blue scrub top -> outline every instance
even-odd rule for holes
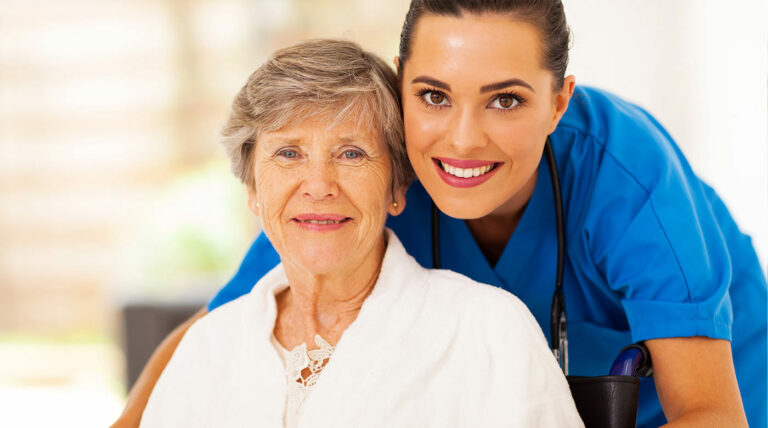
[[[722,201],[694,172],[666,130],[643,109],[605,92],[593,88],[577,87],[568,109],[551,138],[561,182],[566,223],[566,252],[564,279],[569,334],[570,374],[591,376],[606,375],[620,348],[638,341],[655,338],[701,336],[731,340],[736,373],[750,426],[765,427],[767,402],[766,281],[749,237],[740,232]],[[464,221],[440,214],[440,245],[443,267],[512,292],[528,305],[547,337],[556,269],[556,241],[555,210],[547,162],[542,158],[533,195],[515,231],[495,266],[488,263]],[[388,224],[422,266],[432,267],[430,198],[418,181],[408,190],[406,209],[400,216],[389,218]],[[255,241],[237,273],[209,304],[210,310],[244,294],[280,260],[263,232]],[[652,378],[641,381],[638,427],[657,426],[665,423]]]

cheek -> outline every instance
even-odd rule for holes
[[[533,150],[537,147],[536,142],[539,138],[535,130],[528,126],[493,126],[488,129],[488,135],[492,141],[496,142],[499,149],[506,155],[514,160],[525,158]]]
[[[413,106],[408,107],[404,104],[404,125],[407,149],[410,156],[441,138],[446,128],[445,123],[446,114],[441,117],[436,115],[431,114]]]
[[[512,120],[493,121],[486,126],[486,131],[490,139],[496,143],[501,151],[511,158],[522,160],[531,157],[538,159],[541,154],[541,148],[546,140],[548,123],[541,112],[530,111],[529,114],[523,115]]]
[[[391,198],[389,194],[390,193],[391,173],[388,167],[381,165],[373,165],[370,167],[364,167],[352,169],[346,173],[343,180],[346,184],[344,193],[349,200],[360,210],[363,215],[362,219],[367,222],[377,223],[382,220],[380,217],[386,216],[387,204]]]
[[[265,229],[273,229],[280,221],[280,217],[294,192],[297,185],[296,173],[290,170],[271,163],[265,163],[255,167],[255,187],[257,198],[261,206],[262,218],[262,223]]]

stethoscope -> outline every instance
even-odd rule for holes
[[[565,247],[564,219],[561,190],[554,153],[548,136],[543,150],[546,157],[553,189],[556,216],[557,238],[557,265],[555,289],[552,300],[550,324],[551,325],[550,344],[553,353],[565,375],[568,376],[568,347],[565,302],[562,283]],[[433,267],[438,270],[441,266],[439,228],[439,212],[433,200],[432,205],[432,245]]]

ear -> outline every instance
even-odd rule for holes
[[[555,93],[553,101],[554,105],[553,117],[547,134],[551,134],[556,128],[567,109],[575,87],[575,76],[570,75],[565,77],[562,89],[557,93]]]
[[[394,63],[396,73],[397,81],[397,89],[399,93],[402,91],[402,70],[400,70],[400,61],[399,56],[395,56],[393,60],[393,65]]]
[[[393,216],[396,216],[402,213],[405,208],[406,204],[406,200],[405,196],[407,187],[401,187],[393,192],[393,199],[390,203],[388,207],[388,213]],[[396,207],[393,202],[397,203]]]
[[[260,217],[260,209],[258,205],[258,202],[256,190],[251,186],[247,186],[248,200],[248,205],[250,210],[258,217]]]

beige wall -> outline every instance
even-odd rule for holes
[[[309,37],[345,37],[354,39],[391,59],[407,1],[278,1],[214,0],[118,1],[80,0],[72,2],[2,2],[0,8],[0,242],[0,332],[27,332],[58,335],[87,330],[112,331],[116,306],[122,299],[151,295],[170,296],[157,289],[174,282],[172,296],[183,294],[184,282],[174,270],[153,276],[140,257],[174,236],[142,237],[149,224],[157,223],[156,210],[173,212],[169,205],[177,202],[172,189],[195,179],[195,172],[214,164],[219,176],[228,176],[222,155],[215,142],[218,129],[225,118],[231,98],[252,71],[273,49]],[[205,299],[232,273],[258,227],[241,206],[214,207],[217,196],[201,192],[200,201],[188,208],[222,220],[233,216],[240,220],[241,236],[223,235],[230,243],[213,268],[199,273],[208,283],[195,285],[197,298]],[[234,179],[226,184],[238,189]]]
[[[110,331],[120,299],[147,297],[174,299],[188,290],[201,299],[207,298],[234,270],[257,227],[235,195],[225,207],[214,191],[199,190],[198,203],[179,202],[178,193],[194,192],[195,180],[218,183],[236,195],[237,183],[229,179],[215,138],[233,94],[256,65],[275,48],[309,37],[342,37],[354,39],[389,59],[396,54],[399,31],[408,1],[338,0],[251,1],[173,0],[116,1],[80,0],[71,3],[7,1],[0,4],[0,294],[0,332],[19,331],[60,334],[87,329]],[[679,1],[617,2],[606,0],[565,1],[574,34],[571,70],[580,82],[605,87],[644,105],[670,129],[696,169],[719,190],[741,224],[755,239],[765,264],[768,238],[768,186],[766,130],[766,31],[763,25],[767,6],[752,0],[736,10],[720,2]],[[198,270],[167,255],[184,249],[170,230],[208,217],[231,223],[229,227],[199,225],[208,235],[203,244],[222,247],[206,255],[212,266]],[[141,258],[155,257],[157,264],[179,267],[162,271]],[[215,233],[222,233],[224,244],[216,243]],[[212,169],[213,180],[199,171]]]

